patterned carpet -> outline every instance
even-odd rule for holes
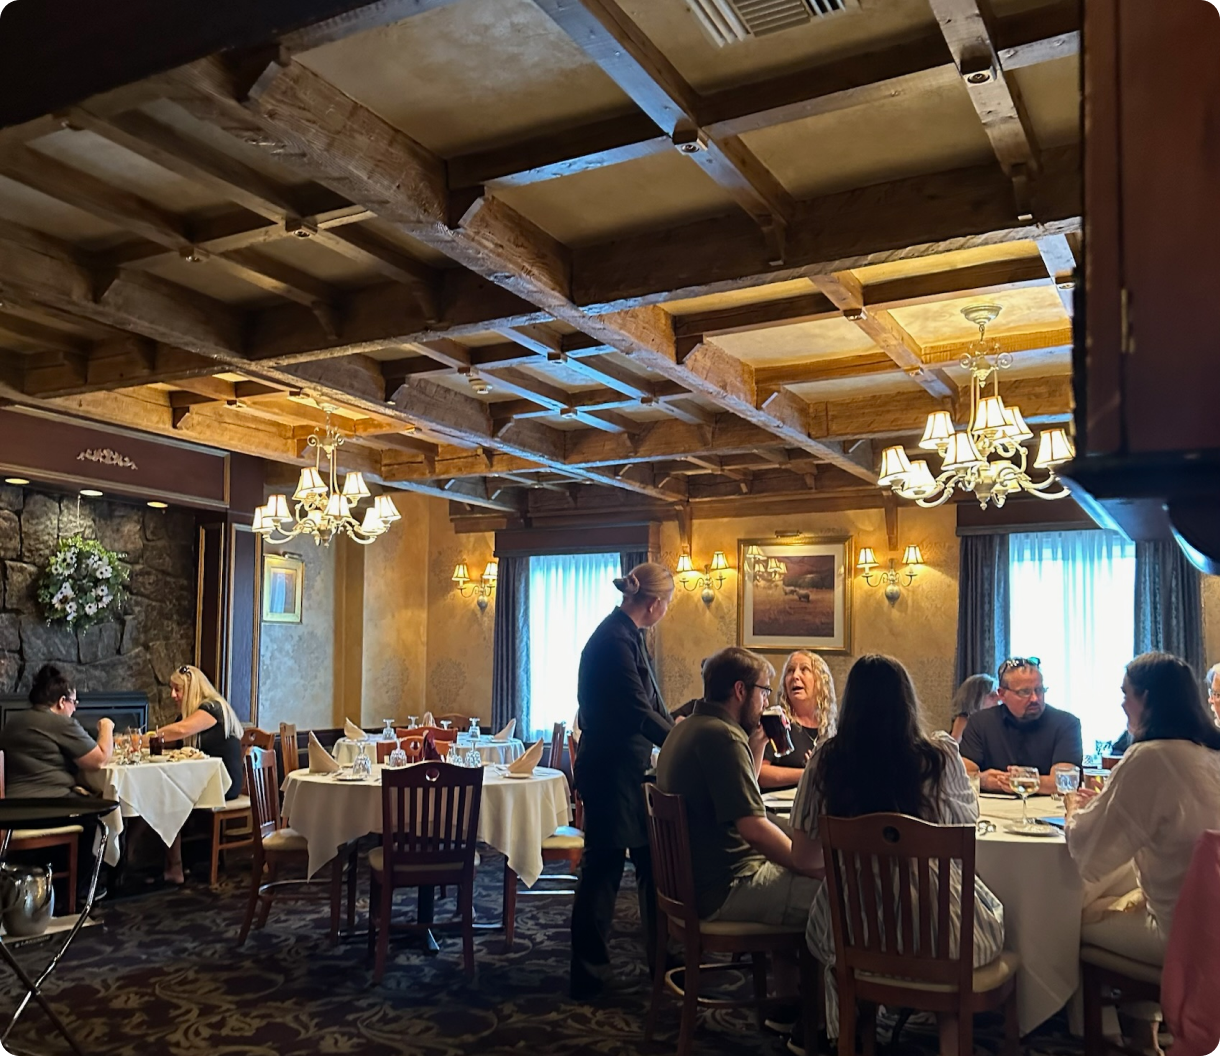
[[[267,927],[238,951],[234,942],[244,906],[245,878],[236,866],[223,889],[215,893],[200,885],[102,904],[103,926],[84,930],[46,990],[89,1056],[298,1056],[332,1054],[447,1056],[518,1054],[545,1056],[672,1054],[677,1031],[676,1003],[663,1010],[657,1040],[646,1046],[641,1032],[649,994],[643,969],[635,967],[635,898],[627,883],[619,903],[620,925],[614,937],[614,959],[640,986],[590,1006],[567,1000],[568,897],[519,900],[516,945],[506,955],[502,932],[482,932],[476,940],[477,979],[471,984],[462,971],[458,939],[442,937],[442,953],[429,957],[400,940],[382,986],[373,986],[362,939],[331,948],[326,939],[325,907],[290,902],[274,909]],[[695,1048],[701,1054],[759,1053],[774,1056],[787,1053],[781,1038],[759,1034],[744,1009],[703,1014]],[[10,1040],[14,1049],[39,1054],[68,1053],[66,1044],[50,1035],[42,1012],[27,1010]],[[1081,1048],[1058,1019],[1027,1039],[1026,1054],[1079,1056]],[[481,867],[476,914],[487,922],[499,917],[501,858],[488,856]],[[900,1051],[920,1056],[936,1052],[935,1029],[907,1027]],[[1000,1049],[999,1021],[979,1018],[975,1050],[992,1054]],[[42,967],[49,945],[34,944],[18,954],[30,970]],[[8,982],[0,1009],[10,1008],[16,985]],[[437,903],[437,920],[451,913],[452,900]]]

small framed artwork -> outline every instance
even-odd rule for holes
[[[264,622],[300,623],[302,618],[304,563],[301,558],[289,555],[265,554],[263,569],[262,618]]]
[[[838,535],[739,540],[738,641],[742,647],[759,650],[788,651],[801,648],[827,652],[850,652],[850,600],[851,536]]]

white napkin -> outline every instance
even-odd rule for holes
[[[504,728],[493,736],[494,741],[506,741],[511,738],[515,728],[516,718],[511,718]]]
[[[540,761],[543,753],[544,740],[541,738],[527,750],[524,754],[507,767],[508,772],[525,774],[531,773]]]
[[[309,773],[330,773],[339,771],[341,768],[339,764],[325,749],[317,739],[314,733],[310,730],[308,740],[308,753]]]
[[[359,741],[365,739],[367,735],[364,730],[354,724],[349,720],[345,718],[344,727],[344,735],[350,739]]]
[[[425,727],[434,727],[436,725],[432,711],[426,711],[423,716],[420,724]]]

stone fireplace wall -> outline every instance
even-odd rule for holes
[[[44,663],[54,663],[73,679],[78,691],[141,691],[150,697],[150,721],[164,724],[175,717],[168,682],[173,669],[194,659],[196,607],[196,526],[192,512],[178,509],[157,510],[137,505],[48,493],[26,487],[0,486],[0,694],[27,693],[35,671]],[[47,625],[37,599],[37,584],[59,540],[78,533],[125,555],[130,571],[126,604],[114,620],[77,633],[62,624]]]

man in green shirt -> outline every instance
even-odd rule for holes
[[[676,726],[662,746],[657,768],[657,785],[662,792],[680,794],[685,801],[696,893],[696,907],[701,918],[781,925],[802,925],[821,880],[796,871],[790,838],[767,817],[757,779],[767,739],[759,721],[770,697],[774,669],[766,660],[742,648],[729,647],[707,660],[703,667],[704,695],[691,716]]]

